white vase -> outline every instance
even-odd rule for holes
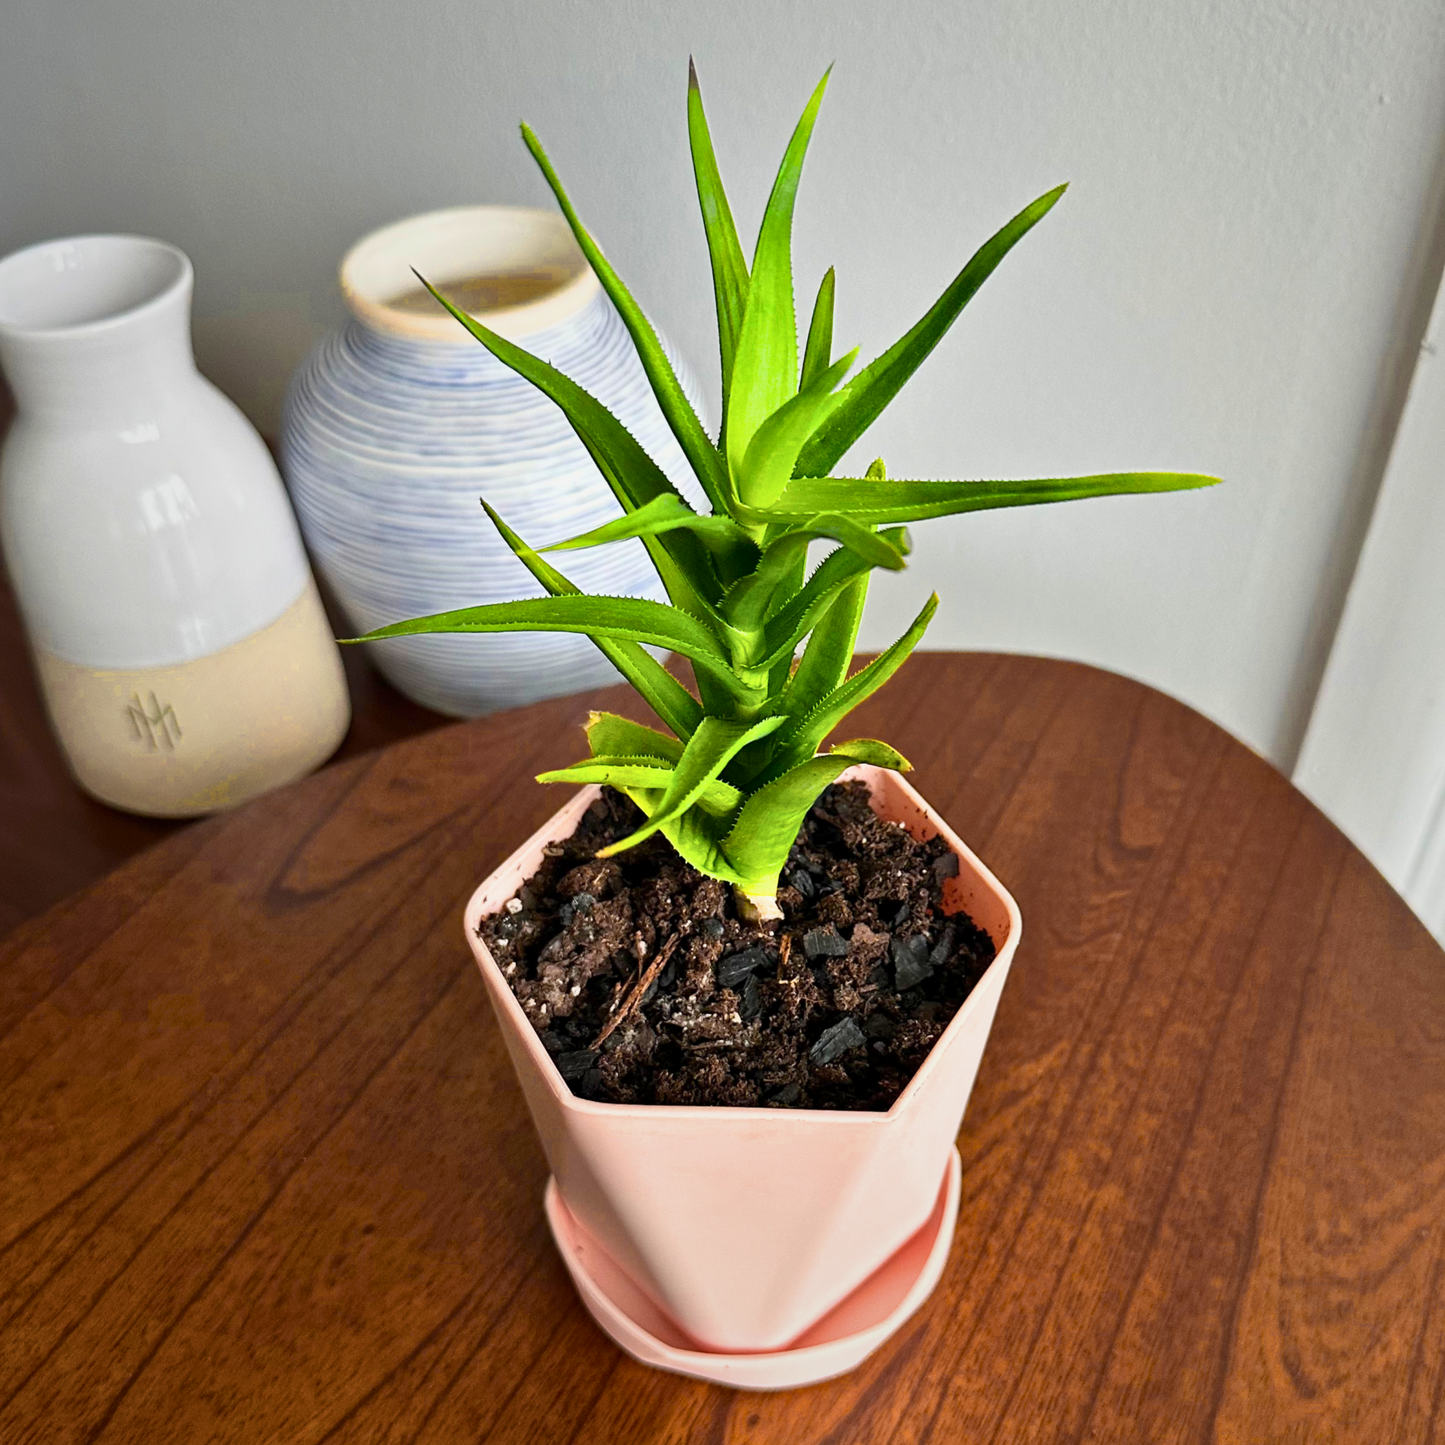
[[[312,555],[358,634],[404,618],[544,593],[498,535],[478,503],[483,496],[528,543],[537,546],[579,533],[620,515],[620,507],[562,413],[547,397],[500,362],[419,289],[412,267],[446,290],[467,278],[490,277],[490,297],[477,286],[456,295],[493,329],[548,361],[610,407],[682,490],[698,500],[690,470],[651,393],[630,337],[558,213],[524,208],[471,205],[409,218],[365,237],[344,257],[339,281],[353,321],[318,346],[290,384],[281,441],[282,468]],[[371,658],[397,687],[426,706],[467,717],[617,680],[617,674],[587,638],[568,633],[406,637],[371,645]],[[551,559],[588,593],[665,597],[640,543],[628,542]],[[697,406],[695,383],[675,356],[679,379]]]
[[[55,731],[79,783],[97,798],[133,812],[186,817],[231,806],[311,771],[334,751],[349,725],[349,702],[341,665],[279,476],[261,439],[235,406],[195,371],[190,340],[191,265],[182,252],[157,240],[98,235],[36,245],[0,261],[0,358],[18,410],[0,458],[0,536]]]

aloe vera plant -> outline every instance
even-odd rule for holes
[[[721,357],[722,420],[715,442],[691,406],[648,320],[581,222],[540,143],[525,124],[521,132],[587,258],[630,333],[649,382],[710,506],[697,512],[612,413],[567,377],[428,289],[477,340],[559,405],[608,483],[624,515],[582,535],[534,551],[488,506],[490,520],[549,596],[444,612],[383,627],[360,641],[439,632],[566,631],[587,634],[648,703],[668,733],[607,713],[594,713],[586,728],[591,757],[540,776],[540,782],[608,784],[630,796],[646,817],[642,826],[605,852],[620,852],[659,831],[697,870],[734,885],[740,909],[754,920],[778,917],[777,883],[805,814],[824,788],[855,762],[907,770],[908,762],[885,742],[860,738],[819,749],[848,713],[887,681],[916,646],[939,603],[935,593],[899,640],[852,676],[848,675],[871,572],[902,569],[910,547],[906,523],[955,513],[1109,495],[1194,488],[1218,479],[1193,474],[1146,472],[1010,481],[896,480],[876,460],[863,477],[834,477],[831,470],[907,381],[1004,256],[1060,200],[1062,185],[1034,200],[977,250],[928,312],[898,342],[849,379],[857,351],[833,358],[833,270],[822,277],[799,361],[791,255],[792,218],[804,157],[829,76],[818,83],[789,142],[766,207],[750,267],[745,260],[714,155],[695,72],[690,72],[687,116],[697,189],[712,266]],[[585,595],[541,554],[603,545],[640,537],[671,602]],[[696,696],[654,659],[647,646],[670,649],[691,661]],[[808,544],[820,539],[836,545],[809,574]]]

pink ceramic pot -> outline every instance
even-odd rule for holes
[[[842,775],[868,784],[876,813],[906,826],[918,838],[941,835],[960,859],[960,872],[945,885],[944,908],[965,909],[994,940],[998,955],[888,1113],[595,1103],[575,1096],[560,1076],[476,930],[480,919],[501,909],[540,864],[545,844],[568,837],[600,790],[585,788],[481,885],[466,908],[466,930],[560,1193],[570,1213],[662,1311],[701,1349],[737,1352],[778,1350],[798,1338],[917,1233],[933,1212],[1022,926],[1016,902],[910,785],[895,773],[860,765]]]

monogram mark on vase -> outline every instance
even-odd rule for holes
[[[135,741],[144,743],[147,752],[173,751],[183,735],[171,704],[161,705],[153,691],[148,694],[148,702],[143,702],[139,694],[134,693],[126,711]]]

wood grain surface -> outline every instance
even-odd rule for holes
[[[848,1379],[778,1396],[740,1394],[642,1369],[604,1340],[575,1298],[541,1220],[544,1165],[460,931],[468,891],[561,801],[530,775],[572,757],[592,694],[435,732],[340,765],[233,814],[183,830],[13,935],[0,960],[0,1441],[20,1441],[967,1442],[1445,1442],[1445,957],[1366,861],[1274,770],[1199,716],[1137,684],[1074,664],[1001,657],[920,654],[855,721],[914,758],[917,783],[1020,899],[1025,933],[963,1129],[964,1198],[953,1252],[940,1289],[901,1333]]]

